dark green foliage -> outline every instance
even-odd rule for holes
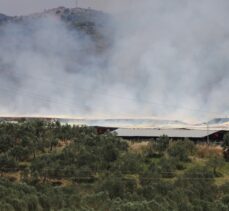
[[[108,162],[115,162],[113,161],[117,160],[118,156],[119,156],[119,152],[118,148],[115,147],[110,143],[108,144],[105,146],[104,146],[102,150],[103,158],[105,160]]]
[[[141,202],[136,201],[138,202],[128,202],[120,204],[116,210],[125,211],[150,211],[152,210],[150,206],[149,207],[149,202],[145,201]]]
[[[164,135],[162,136],[158,139],[156,141],[152,141],[151,143],[149,155],[150,153],[152,157],[152,155],[155,156],[155,153],[159,155],[162,155],[167,149],[169,145],[169,143],[170,141],[168,136]]]
[[[0,204],[0,210],[3,211],[15,211],[14,207],[10,204],[8,203],[4,202]]]
[[[162,158],[159,163],[159,171],[162,177],[167,178],[171,178],[175,176],[176,166],[176,160],[172,159]]]
[[[143,161],[142,156],[137,154],[131,153],[127,153],[121,157],[120,158],[115,164],[114,166],[114,170],[120,170],[122,173],[127,174],[136,174],[143,171]]]
[[[183,140],[185,141],[179,140],[181,141],[177,141],[171,144],[168,150],[168,154],[172,157],[173,157],[179,160],[180,161],[186,162],[190,161],[189,156],[193,154],[195,151],[195,147],[194,143],[188,140]]]
[[[227,182],[221,186],[221,191],[222,189],[223,194],[229,194],[229,182]]]
[[[224,195],[221,200],[223,204],[228,206],[229,208],[229,194],[225,195]]]
[[[189,155],[194,155],[196,152],[197,151],[196,146],[193,141],[189,140],[190,139],[185,139],[182,144],[183,144],[183,145],[186,149]]]
[[[20,161],[25,161],[29,159],[31,153],[29,148],[28,147],[24,147],[21,145],[20,145],[13,147],[9,152],[9,154],[17,160]]]
[[[110,206],[111,200],[108,193],[106,192],[99,192],[97,193],[96,193],[92,195],[86,195],[84,198],[82,203],[87,205],[87,207],[89,210],[91,206],[92,207],[96,210],[109,210]]]
[[[224,149],[224,157],[226,161],[229,161],[229,133],[226,133],[224,136],[223,140],[223,144],[222,145]]]
[[[0,205],[1,210],[19,210],[26,211],[35,210],[39,211],[44,210],[58,210],[66,208],[72,210],[76,209],[76,208],[80,207],[80,198],[78,192],[76,188],[59,188],[59,189],[48,187],[49,186],[43,187],[35,188],[31,186],[23,184],[13,184],[7,181],[0,180],[0,187],[1,203],[1,207]]]
[[[152,163],[148,168],[148,169],[143,172],[140,173],[140,177],[139,179],[142,186],[148,185],[152,183],[152,182],[159,181],[162,177],[161,171],[160,170],[160,166],[158,164]]]
[[[224,211],[229,210],[229,187],[227,183],[219,187],[215,185],[214,180],[221,163],[221,159],[211,158],[204,167],[198,166],[190,169],[190,156],[195,153],[195,145],[189,140],[172,142],[165,136],[152,143],[149,150],[141,154],[134,153],[128,150],[128,143],[109,132],[99,136],[94,129],[89,127],[80,127],[48,122],[37,121],[24,121],[17,124],[0,123],[0,163],[1,167],[0,192],[0,210],[26,210],[49,211],[53,210],[84,211],[148,211],[152,210],[159,211],[163,210],[186,211]],[[12,175],[16,173],[21,177],[16,181],[3,179],[7,174]],[[184,170],[181,174],[180,170]]]
[[[116,137],[110,134],[106,134],[98,136],[95,131],[90,128],[78,128],[74,127],[72,128],[64,127],[64,130],[74,130],[70,132],[75,133],[74,139],[71,143],[64,148],[64,150],[57,154],[48,155],[41,156],[33,160],[31,164],[31,171],[34,172],[36,171],[43,180],[44,183],[47,178],[68,178],[76,182],[92,182],[95,180],[95,176],[97,172],[111,168],[112,163],[114,163],[119,157],[121,153],[127,151],[127,144],[123,141]]]
[[[213,172],[214,175],[216,176],[220,176],[220,173],[216,170],[218,169],[224,165],[224,161],[222,157],[216,155],[212,155],[208,161],[206,165],[212,168]]]
[[[224,135],[223,142],[223,146],[224,148],[228,148],[229,146],[229,133],[227,133]]]
[[[76,170],[76,172],[71,176],[73,176],[73,180],[79,183],[85,182],[90,183],[94,182],[96,178],[95,177],[94,172],[89,168],[85,166],[86,167],[81,167],[81,168]]]
[[[0,151],[2,152],[6,152],[12,148],[10,147],[13,147],[15,143],[15,139],[9,135],[3,134],[1,135],[0,136]]]
[[[116,176],[111,176],[107,178],[104,179],[101,184],[99,188],[99,191],[103,191],[108,192],[109,195],[111,199],[116,198],[118,197],[123,198],[125,193],[125,183],[124,179],[120,176],[118,175],[114,175]]]
[[[217,188],[214,184],[214,175],[212,171],[211,171],[206,167],[196,167],[189,170],[185,173],[183,177],[179,178],[176,183],[177,185],[181,187],[185,190],[189,192],[189,197],[196,199],[194,198],[200,199],[198,198],[204,199],[208,201],[214,201],[217,195]]]
[[[0,171],[3,172],[10,172],[17,171],[18,167],[18,163],[13,157],[6,154],[2,154],[1,156],[0,154]]]
[[[168,150],[168,154],[172,157],[173,157],[181,161],[185,162],[189,161],[189,156],[187,148],[182,143],[182,141],[181,141],[174,143],[170,146]]]

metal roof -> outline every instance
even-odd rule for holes
[[[124,137],[159,137],[165,135],[172,138],[203,138],[208,136],[206,135],[210,135],[220,131],[218,130],[204,130],[184,129],[148,129],[140,128],[134,129],[124,128],[120,128],[114,131],[115,132],[117,133],[117,136]]]

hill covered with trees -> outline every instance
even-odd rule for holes
[[[165,135],[156,141],[141,143],[131,143],[121,139],[110,133],[98,135],[93,128],[62,125],[58,122],[53,122],[35,120],[31,121],[25,121],[15,124],[4,122],[0,124],[0,193],[1,197],[0,210],[105,210],[139,211],[144,210],[194,210],[220,210],[225,211],[229,209],[229,181],[227,175],[229,171],[229,165],[224,159],[220,148],[209,146],[198,146],[189,141],[170,140]],[[227,136],[224,144],[227,144]]]

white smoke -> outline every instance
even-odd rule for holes
[[[139,104],[137,108],[161,115],[176,118],[184,119],[188,117],[203,118],[210,118],[214,116],[227,114],[229,105],[227,91],[229,87],[228,54],[229,28],[227,24],[229,2],[225,0],[216,1],[212,0],[191,1],[174,0],[176,1],[143,0],[145,1],[134,1],[123,9],[124,13],[119,14],[118,23],[118,34],[116,42],[116,48],[113,58],[113,70],[114,76],[120,83],[120,80],[128,86],[127,90],[132,90],[133,86],[137,96],[138,93]],[[147,101],[158,102],[159,105],[149,103],[145,104],[141,101]],[[125,77],[119,77],[124,74]]]
[[[210,0],[169,1],[149,0],[137,1],[133,0],[131,5],[125,3],[125,1],[116,1],[116,12],[113,13],[115,20],[109,27],[113,32],[109,49],[104,53],[98,53],[95,44],[90,37],[70,30],[61,22],[54,18],[43,19],[23,26],[14,25],[10,24],[1,31],[0,38],[0,57],[2,66],[0,76],[1,89],[0,94],[0,113],[15,115],[46,115],[103,116],[115,117],[140,116],[156,116],[166,118],[183,119],[206,119],[220,115],[226,115],[229,109],[228,97],[227,93],[229,86],[228,56],[229,52],[229,27],[227,23],[229,2],[225,0],[214,1]]]
[[[93,56],[93,52],[88,53],[87,51],[94,51],[95,46],[92,42],[89,37],[81,35],[75,31],[71,31],[59,20],[52,17],[46,17],[45,19],[41,19],[26,23],[22,25],[12,24],[7,25],[2,31],[0,41],[1,48],[0,55],[2,65],[1,72],[1,83],[2,87],[1,94],[1,108],[3,112],[8,111],[9,114],[35,114],[39,115],[68,114],[79,113],[85,110],[85,106],[87,99],[91,99],[91,92],[81,93],[77,88],[78,86],[82,88],[85,87],[90,91],[97,81],[94,73],[92,78],[91,72],[96,71],[99,65],[100,59]]]

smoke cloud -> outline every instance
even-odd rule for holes
[[[229,27],[226,21],[229,17],[228,11],[229,2],[225,0],[196,0],[184,1],[180,0],[168,1],[151,0],[137,1],[133,0],[131,5],[116,1],[116,10],[113,14],[113,21],[107,26],[110,33],[108,49],[99,53],[96,44],[91,37],[69,29],[65,24],[53,17],[38,20],[21,25],[15,24],[9,24],[0,31],[0,61],[1,65],[0,78],[1,89],[0,94],[0,113],[14,115],[61,115],[90,116],[125,117],[129,116],[136,117],[142,116],[181,119],[208,119],[213,117],[226,115],[229,109],[228,93],[229,87],[229,64],[228,60],[229,50]]]

